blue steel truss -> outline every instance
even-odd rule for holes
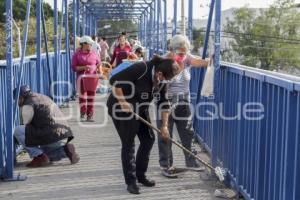
[[[101,20],[133,20],[137,22],[139,29],[138,35],[142,43],[149,51],[149,57],[155,53],[161,54],[167,51],[168,28],[167,25],[167,8],[169,1],[165,0],[89,0],[85,1],[81,0],[73,0],[70,5],[68,0],[62,0],[60,6],[57,1],[53,0],[54,8],[54,39],[54,52],[50,55],[47,49],[46,58],[42,53],[42,36],[46,45],[48,40],[44,24],[43,7],[42,9],[43,0],[31,0],[36,2],[35,17],[36,15],[36,56],[29,59],[34,62],[35,70],[35,75],[29,74],[25,68],[28,64],[25,57],[30,9],[30,0],[27,1],[27,10],[22,53],[19,65],[13,64],[12,49],[13,44],[12,35],[12,20],[13,16],[12,11],[13,0],[6,0],[6,53],[5,84],[7,88],[6,93],[7,98],[4,105],[5,110],[5,125],[1,124],[1,130],[6,130],[1,135],[1,143],[4,144],[0,150],[1,155],[6,155],[0,157],[0,176],[8,179],[13,177],[13,139],[12,135],[14,126],[17,121],[17,105],[12,98],[12,91],[14,87],[19,88],[22,83],[29,77],[36,76],[45,78],[38,78],[32,82],[32,86],[35,91],[53,96],[54,100],[61,105],[70,99],[60,97],[75,90],[75,86],[69,87],[61,86],[54,84],[61,81],[68,82],[74,82],[74,74],[69,70],[65,70],[63,66],[70,66],[70,57],[72,52],[75,51],[75,40],[71,45],[69,37],[65,37],[65,51],[62,52],[62,47],[63,29],[65,36],[73,35],[73,37],[85,35],[97,35],[97,22]],[[189,0],[189,13],[188,36],[192,40],[193,0]],[[174,15],[172,36],[180,32],[177,31],[177,0],[174,0]],[[72,10],[72,19],[69,23],[69,16],[68,10]],[[62,13],[59,19],[58,14],[59,6]],[[13,76],[15,76],[17,81],[14,85]],[[72,30],[69,30],[69,24],[72,23]],[[16,72],[12,70],[18,65]],[[69,49],[72,44],[73,49]],[[48,69],[44,69],[46,64]],[[210,18],[209,24],[212,22]],[[57,67],[54,71],[53,67]]]
[[[214,50],[215,77],[214,84],[214,99],[207,99],[200,96],[199,91],[201,87],[205,69],[192,69],[191,92],[197,94],[196,98],[192,99],[192,105],[206,103],[207,109],[213,111],[211,103],[222,103],[228,107],[223,108],[225,114],[232,115],[236,111],[232,103],[246,103],[250,101],[258,101],[266,107],[266,118],[259,122],[250,122],[245,120],[235,121],[228,121],[221,119],[202,121],[196,118],[194,120],[194,127],[199,140],[211,155],[213,166],[221,165],[229,169],[228,182],[234,187],[247,199],[265,200],[272,199],[281,199],[296,200],[300,199],[300,136],[300,80],[286,76],[227,63],[220,63],[221,0],[211,0],[203,51],[202,58],[207,57],[208,42],[213,16],[215,21]],[[169,37],[179,33],[177,15],[178,0],[173,1],[173,9],[172,31],[168,33],[167,8],[171,2],[167,0],[72,0],[70,5],[68,0],[62,0],[62,4],[58,5],[57,0],[53,0],[54,4],[54,53],[41,54],[43,21],[42,8],[42,0],[31,0],[36,2],[36,55],[32,57],[25,57],[30,8],[30,0],[27,1],[27,9],[21,59],[13,60],[13,32],[12,24],[13,14],[12,10],[13,0],[5,0],[6,10],[6,62],[0,65],[0,82],[3,88],[0,98],[0,178],[7,180],[15,177],[13,172],[14,160],[13,133],[14,126],[17,122],[17,106],[12,97],[13,88],[25,83],[30,85],[34,91],[53,96],[55,102],[61,105],[68,101],[75,90],[75,78],[70,69],[70,58],[75,49],[75,40],[71,45],[69,37],[65,37],[65,49],[62,49],[63,33],[67,36],[97,35],[97,22],[103,20],[132,20],[137,22],[139,39],[148,51],[148,56],[155,54],[164,54],[167,50],[167,41]],[[192,42],[193,36],[193,0],[186,0],[188,4],[188,25],[187,36]],[[71,83],[71,87],[59,84],[50,84],[60,82]],[[196,110],[201,114],[205,114],[205,108]],[[68,10],[71,10],[72,21],[70,20]],[[59,18],[58,14],[59,6],[62,13]],[[47,43],[47,37],[44,30],[44,39]],[[72,22],[72,31],[68,28]]]

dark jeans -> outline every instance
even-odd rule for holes
[[[175,122],[177,128],[180,139],[183,146],[189,150],[191,150],[191,146],[194,135],[194,130],[193,130],[191,110],[189,101],[187,100],[172,101],[172,107],[169,118],[169,129],[170,137],[173,138],[173,127]],[[160,136],[158,136],[159,158],[159,162],[160,166],[165,168],[167,167],[171,167],[173,164],[172,143],[164,141]],[[184,153],[186,166],[193,166],[195,162],[194,158],[184,151]],[[157,126],[160,127],[161,122],[160,118],[157,118]]]
[[[67,157],[64,150],[64,146],[66,143],[67,142],[63,140],[50,144],[41,146],[31,147],[26,146],[25,141],[25,125],[20,125],[15,127],[14,135],[18,141],[24,148],[28,153],[31,158],[33,158],[43,153],[45,153],[51,161],[58,161],[64,158],[68,158]]]
[[[122,165],[125,181],[126,184],[130,184],[136,182],[136,179],[142,179],[146,177],[145,174],[147,170],[149,161],[150,152],[155,140],[155,136],[152,130],[150,129],[143,123],[141,121],[134,118],[125,120],[117,119],[113,116],[111,116],[115,127],[120,137],[122,145],[121,160],[122,158]],[[135,144],[134,140],[137,134],[140,141],[140,145],[135,158]],[[143,112],[139,115],[150,122],[148,111]],[[128,113],[117,113],[117,117],[128,117]]]

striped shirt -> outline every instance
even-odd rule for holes
[[[184,61],[184,68],[177,76],[173,78],[171,83],[169,83],[168,88],[168,96],[171,97],[175,96],[179,94],[188,94],[190,93],[190,89],[191,71],[191,61],[192,57],[189,55],[188,54],[186,58]]]

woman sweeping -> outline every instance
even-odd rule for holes
[[[94,42],[91,37],[87,36],[83,36],[80,40],[80,47],[75,53],[72,58],[72,69],[76,72],[77,76],[77,87],[80,94],[79,98],[80,110],[80,114],[81,120],[84,120],[87,115],[87,121],[93,121],[94,109],[94,101],[98,80],[97,70],[101,73],[101,62],[99,57],[96,52],[92,49],[92,45]]]
[[[155,186],[155,182],[146,178],[146,172],[148,167],[149,157],[155,138],[153,131],[150,129],[138,119],[134,118],[133,111],[150,122],[148,107],[154,96],[160,106],[160,110],[162,122],[160,127],[161,133],[161,137],[166,139],[169,135],[168,130],[168,117],[169,103],[166,97],[166,85],[165,81],[173,78],[179,72],[179,68],[177,64],[174,60],[155,56],[153,59],[147,62],[138,62],[124,68],[116,68],[112,73],[110,82],[113,86],[113,92],[108,99],[107,103],[109,115],[111,116],[115,127],[120,137],[122,145],[122,154],[121,152],[123,170],[125,181],[127,185],[127,189],[130,193],[139,194],[139,188],[136,183],[137,181],[143,185],[149,187]],[[141,142],[135,158],[135,145],[134,141],[136,134]]]

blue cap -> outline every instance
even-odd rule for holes
[[[19,96],[26,97],[31,93],[31,89],[30,89],[29,85],[22,85],[20,88]],[[17,89],[16,87],[13,91],[13,95],[14,99],[16,98],[17,94]]]

